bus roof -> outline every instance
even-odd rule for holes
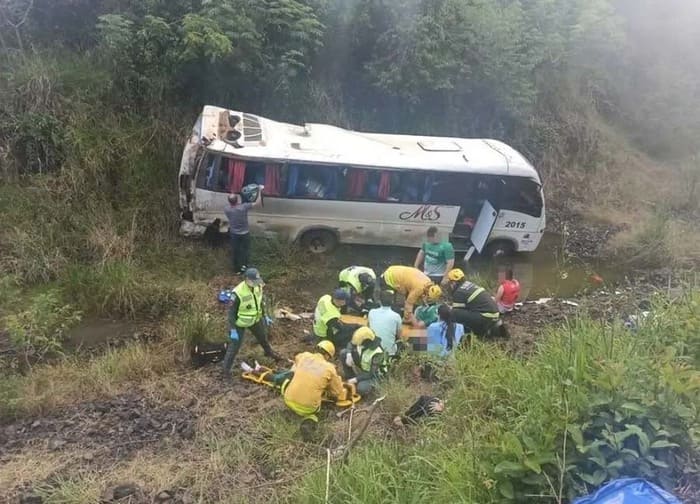
[[[302,126],[279,122],[250,114],[205,105],[202,115],[201,134],[209,150],[246,159],[352,166],[372,168],[403,169],[474,173],[525,177],[540,183],[540,179],[535,169],[521,154],[511,147],[497,140],[383,134],[358,132],[324,124],[308,123]],[[234,128],[241,134],[237,141],[225,141],[226,135],[231,130],[229,116],[236,116],[241,119]]]

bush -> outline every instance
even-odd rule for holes
[[[140,316],[151,317],[160,317],[174,310],[185,302],[184,294],[170,285],[159,281],[129,262],[117,261],[106,263],[103,267],[89,266],[73,266],[61,283],[65,297],[71,299],[87,313],[97,316],[136,318]]]
[[[226,334],[226,318],[223,316],[213,316],[209,313],[196,310],[192,310],[186,312],[177,319],[176,332],[177,338],[185,344],[188,348],[202,343],[222,341]]]
[[[54,354],[62,354],[63,342],[68,329],[77,324],[81,319],[81,313],[71,306],[63,304],[57,292],[49,291],[38,295],[31,301],[28,310],[7,316],[4,321],[13,344],[24,357],[26,364],[31,360],[40,361],[47,355]]]

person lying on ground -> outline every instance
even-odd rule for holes
[[[465,333],[463,324],[456,322],[454,312],[448,305],[442,304],[438,310],[439,321],[432,323],[427,330],[427,353],[441,357],[444,357],[452,353],[459,345]]]
[[[370,309],[376,307],[373,300],[376,283],[376,273],[370,268],[362,266],[351,266],[340,271],[339,276],[339,287],[347,291],[349,295],[349,299],[345,309],[349,312],[360,313],[365,313]]]
[[[361,395],[368,394],[375,388],[379,380],[387,373],[387,362],[386,355],[381,345],[381,341],[369,327],[360,327],[353,334],[349,347],[340,352],[343,377],[348,383],[355,384],[357,392]]]
[[[398,416],[394,417],[393,422],[396,426],[401,426],[407,424],[416,424],[419,419],[439,414],[444,411],[444,403],[440,398],[423,395],[409,408],[403,416]]]
[[[230,305],[228,315],[230,341],[224,358],[222,362],[222,370],[225,377],[230,379],[233,362],[242,344],[245,333],[248,329],[253,333],[259,345],[263,348],[265,355],[276,360],[283,360],[270,346],[267,336],[267,329],[271,319],[264,314],[263,291],[264,284],[258,269],[250,268],[245,271],[244,280],[233,289],[230,299]]]
[[[405,323],[413,323],[413,311],[415,304],[422,300],[429,302],[437,300],[442,296],[442,292],[441,288],[433,283],[428,276],[416,268],[405,266],[396,265],[390,267],[384,272],[380,278],[380,282],[382,290],[391,290],[406,297],[403,310],[403,319]]]
[[[462,324],[466,332],[472,332],[478,336],[486,336],[498,327],[503,327],[500,323],[500,313],[495,301],[485,289],[467,280],[461,269],[453,269],[448,274],[449,280],[447,288],[453,299],[452,305],[455,321]]]
[[[495,302],[496,301],[499,312],[503,314],[512,312],[520,295],[520,285],[519,281],[513,278],[513,270],[509,267],[505,272],[505,279],[500,284],[494,297]]]
[[[440,239],[438,227],[432,226],[427,231],[426,241],[423,244],[417,255],[413,266],[418,269],[423,265],[423,271],[432,281],[438,285],[443,285],[447,283],[447,274],[454,266],[454,261],[455,255],[453,246],[449,241]]]
[[[380,307],[370,310],[368,316],[368,326],[375,334],[379,338],[382,347],[388,356],[392,357],[396,355],[398,351],[398,343],[400,339],[402,324],[401,316],[392,309],[392,305],[394,296],[390,291],[382,291],[380,294]]]
[[[314,314],[313,331],[315,336],[321,339],[327,339],[333,343],[336,347],[344,347],[348,342],[353,332],[358,326],[354,324],[345,324],[341,319],[342,311],[348,301],[349,297],[348,293],[342,289],[336,289],[332,295],[325,295],[320,298],[316,306]]]

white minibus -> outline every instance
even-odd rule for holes
[[[252,211],[249,218],[252,232],[271,237],[295,240],[314,252],[327,252],[340,243],[418,247],[423,240],[428,227],[435,226],[460,250],[470,250],[492,255],[535,251],[545,230],[545,207],[541,181],[534,167],[516,150],[497,140],[363,133],[323,124],[294,125],[275,121],[251,114],[205,105],[185,146],[179,173],[181,232],[186,235],[200,235],[218,217],[226,228],[224,209],[229,195],[252,183],[264,185],[264,204]]]

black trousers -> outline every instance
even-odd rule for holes
[[[243,273],[246,268],[250,266],[250,233],[235,235],[231,235],[231,253],[232,265],[234,273]]]
[[[230,373],[234,360],[243,342],[244,335],[246,330],[250,330],[255,337],[257,342],[263,349],[266,356],[274,356],[274,353],[267,339],[267,327],[263,319],[252,326],[247,328],[236,327],[238,338],[237,340],[230,340],[225,356],[222,363],[222,368],[226,373]]]
[[[495,325],[497,319],[492,319],[482,316],[480,312],[472,311],[461,308],[454,308],[453,311],[455,322],[463,324],[466,333],[472,332],[478,336],[485,336],[491,328]]]

